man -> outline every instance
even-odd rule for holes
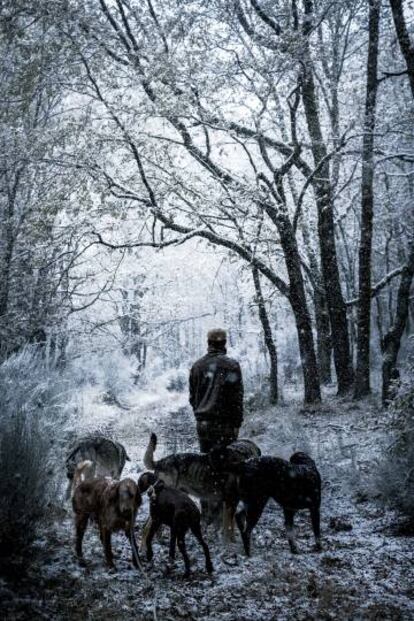
[[[201,452],[207,452],[216,445],[226,446],[237,439],[239,431],[243,418],[243,381],[239,363],[226,355],[226,344],[227,336],[225,331],[221,329],[215,329],[208,332],[208,353],[196,362],[193,366],[190,373],[190,401],[197,423],[197,430]]]

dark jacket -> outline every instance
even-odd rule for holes
[[[208,353],[196,362],[193,366],[190,373],[190,403],[193,409],[197,421],[208,421],[226,424],[230,423],[240,427],[243,417],[243,381],[239,363],[226,355],[226,350],[209,347]]]

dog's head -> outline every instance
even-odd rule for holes
[[[138,488],[142,495],[143,494],[148,491],[149,488],[154,485],[157,481],[158,480],[156,475],[152,472],[143,472],[145,473],[141,474],[138,480]]]
[[[110,499],[116,502],[120,514],[125,517],[128,517],[138,509],[142,502],[141,494],[136,483],[132,479],[126,478],[115,484],[111,490]]]
[[[143,493],[147,492],[150,499],[152,501],[156,500],[157,493],[162,490],[165,486],[164,481],[158,478],[154,473],[150,472],[144,472],[140,477],[138,483],[139,490]]]

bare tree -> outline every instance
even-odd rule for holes
[[[236,133],[256,142],[255,151],[262,154],[260,167],[265,164],[270,175],[257,167],[249,153],[249,146],[242,145],[254,174],[253,183],[248,184],[237,175],[230,172],[213,156],[208,124],[217,125],[217,120],[205,115],[197,94],[191,91],[183,92],[177,85],[176,79],[164,73],[158,85],[146,68],[146,59],[136,42],[140,19],[122,1],[118,2],[116,11],[102,0],[100,4],[101,11],[108,24],[112,38],[122,47],[122,59],[117,53],[115,61],[130,68],[137,77],[152,108],[159,111],[171,127],[172,135],[166,138],[186,153],[216,186],[222,197],[216,213],[203,211],[201,217],[195,196],[197,192],[186,187],[186,183],[174,175],[174,191],[169,178],[167,192],[173,192],[175,208],[180,215],[191,212],[191,219],[196,225],[181,224],[167,214],[153,182],[154,174],[153,162],[149,163],[136,140],[134,133],[121,118],[122,110],[113,106],[104,90],[99,84],[95,65],[81,52],[82,59],[94,98],[100,102],[122,136],[126,147],[133,156],[146,199],[105,172],[110,189],[125,190],[124,195],[148,207],[148,215],[161,223],[163,230],[179,233],[187,238],[198,236],[228,248],[253,265],[277,287],[289,300],[296,320],[300,352],[303,365],[306,403],[320,400],[320,390],[311,321],[305,292],[300,253],[289,214],[284,185],[284,176],[293,165],[309,170],[300,156],[300,149],[257,135],[248,128],[238,127]],[[237,216],[238,211],[242,221],[253,222],[258,209],[277,231],[276,245],[280,244],[285,260],[288,284],[259,256],[253,254],[249,230],[240,226]],[[162,45],[164,62],[168,61],[170,53],[166,37],[157,18],[157,32]],[[277,149],[284,157],[280,165],[276,165],[267,154],[268,147]],[[176,110],[165,111],[165,88],[176,101]],[[188,121],[186,109],[189,103],[197,117],[197,123]],[[162,176],[164,185],[167,181],[166,170],[157,165],[158,185]],[[199,144],[199,125],[203,127],[206,144],[204,149]],[[106,52],[113,60],[114,52],[112,47]],[[154,23],[154,12],[152,8],[149,19]],[[107,44],[100,40],[101,47],[107,48]],[[177,182],[182,184],[179,192]],[[224,131],[217,126],[217,132]],[[179,116],[181,107],[184,112]]]
[[[412,93],[414,98],[414,47],[410,39],[408,30],[403,10],[403,0],[390,0],[390,6],[391,6],[394,23],[401,51],[406,63],[406,71],[399,72],[400,75],[407,73]]]
[[[376,104],[378,84],[377,75],[380,10],[380,2],[376,0],[369,0],[369,34],[367,68],[367,79],[365,109],[364,131],[362,151],[361,209],[361,227],[359,253],[359,288],[357,361],[355,383],[355,397],[362,397],[370,392],[370,345],[371,323],[371,264],[374,206],[374,135],[376,115]]]
[[[333,192],[328,152],[323,135],[320,113],[320,106],[314,76],[313,64],[309,47],[309,41],[315,26],[314,6],[312,0],[303,0],[304,16],[302,28],[302,33],[304,40],[302,55],[302,65],[301,84],[302,98],[309,134],[311,141],[314,163],[318,170],[318,174],[314,186],[318,211],[318,225],[321,261],[326,291],[331,326],[334,334],[333,346],[335,366],[338,384],[338,394],[346,394],[351,387],[353,380],[352,362],[350,352],[346,307],[341,287],[335,240],[333,209]]]
[[[208,7],[200,0],[189,5],[173,0],[144,3],[100,0],[42,9],[76,57],[77,71],[69,86],[88,114],[88,126],[82,138],[89,151],[66,154],[66,161],[89,173],[101,203],[99,212],[113,218],[134,212],[138,226],[124,237],[105,230],[106,224],[95,219],[91,227],[94,242],[114,248],[167,248],[197,238],[224,249],[256,272],[261,285],[264,277],[289,304],[295,320],[307,402],[320,400],[319,380],[329,383],[333,350],[339,394],[347,394],[353,381],[352,350],[358,344],[358,368],[365,383],[369,375],[370,308],[373,295],[387,296],[387,315],[393,318],[396,295],[394,278],[403,265],[406,238],[391,221],[391,209],[382,202],[382,193],[395,194],[388,200],[395,205],[396,183],[384,189],[386,175],[392,179],[394,161],[408,162],[409,153],[391,152],[384,137],[389,130],[382,114],[386,96],[379,92],[378,132],[373,143],[373,92],[378,88],[372,68],[375,29],[371,29],[368,64],[360,50],[365,49],[366,3],[352,0],[341,3],[284,0],[278,8],[266,2],[212,0]],[[368,85],[364,120],[361,92],[364,81]],[[359,339],[355,327],[355,308],[359,309]],[[390,240],[383,255],[380,246],[382,237]],[[357,280],[358,236],[360,240],[359,284]],[[372,207],[375,198],[377,213],[373,228]],[[357,203],[362,187],[362,219]],[[379,168],[373,184],[373,164]],[[381,299],[376,306],[384,318]],[[37,292],[32,299],[39,308]],[[382,89],[390,96],[386,81]],[[183,339],[179,330],[173,339]],[[392,114],[399,104],[395,97]],[[258,234],[257,221],[264,223]]]
[[[403,270],[398,290],[395,316],[392,326],[382,339],[383,358],[382,375],[382,399],[386,405],[394,395],[393,381],[398,383],[399,375],[397,362],[402,336],[406,327],[409,314],[409,300],[411,287],[414,275],[414,244],[411,240],[408,258]],[[399,0],[390,0],[395,28],[401,51],[406,63],[406,71],[399,72],[399,75],[407,73],[412,94],[414,100],[414,47],[410,39],[403,10],[403,2]]]

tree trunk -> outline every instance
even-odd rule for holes
[[[314,184],[318,210],[318,228],[323,276],[326,286],[326,296],[333,337],[333,350],[339,395],[347,394],[352,386],[353,376],[352,364],[350,353],[346,308],[341,289],[334,234],[334,226],[331,199],[331,189],[329,179],[329,164],[322,166],[320,175],[321,180]],[[321,150],[321,136],[312,143],[320,142],[314,149],[314,159],[316,167],[321,159],[326,156],[326,149],[322,148],[325,152],[320,158],[317,153]],[[304,88],[304,101],[307,97],[307,88]],[[309,129],[312,124],[308,122]]]
[[[304,401],[309,404],[320,402],[321,397],[318,368],[315,351],[311,320],[309,312],[301,266],[301,261],[293,228],[288,216],[285,205],[279,204],[277,209],[264,205],[267,213],[272,221],[276,224],[279,234],[289,279],[289,300],[295,317],[304,381]],[[283,196],[282,188],[279,188],[279,195]]]
[[[403,11],[403,4],[402,0],[390,0],[394,23],[401,51],[405,59],[409,81],[413,97],[414,99],[414,47],[411,43],[406,24]]]
[[[256,299],[258,307],[258,311],[263,330],[265,344],[269,354],[270,364],[270,402],[275,405],[278,401],[278,362],[277,351],[272,332],[270,323],[265,304],[262,292],[259,273],[257,267],[253,267],[252,272],[256,295]]]
[[[306,222],[302,222],[302,234],[305,246],[309,264],[309,273],[312,290],[312,295],[315,317],[315,323],[317,339],[317,354],[320,382],[325,385],[332,383],[331,367],[332,347],[332,342],[330,330],[329,313],[327,305],[325,289],[322,281],[322,277],[314,250],[311,243],[310,234]]]
[[[304,381],[304,397],[305,403],[309,404],[316,403],[321,401],[321,397],[318,368],[315,352],[313,335],[310,317],[307,306],[305,293],[303,283],[300,283],[298,278],[290,279],[291,288],[290,301],[295,318],[297,328],[299,345],[302,366]],[[288,271],[298,274],[298,269],[292,265]],[[301,273],[299,278],[303,279]]]
[[[346,308],[341,289],[339,271],[336,251],[332,200],[332,192],[329,163],[327,157],[327,150],[323,138],[318,106],[318,100],[309,50],[306,46],[303,66],[302,83],[302,97],[306,120],[311,142],[312,153],[315,167],[320,167],[319,172],[313,183],[318,212],[318,229],[321,258],[321,264],[333,338],[333,349],[339,396],[348,393],[352,385],[353,379],[353,373],[349,342]],[[311,31],[312,25],[311,21],[313,9],[311,0],[304,0],[305,13],[307,18],[303,29],[304,36],[308,37]]]
[[[332,381],[331,366],[332,344],[330,329],[329,314],[325,296],[320,290],[315,290],[313,295],[315,315],[317,342],[318,367],[320,376],[320,380],[323,385],[329,385]]]
[[[373,154],[374,144],[374,135],[376,116],[376,104],[378,85],[377,76],[380,9],[380,0],[369,0],[369,37],[367,67],[367,82],[362,159],[361,200],[361,226],[359,252],[359,296],[357,326],[357,361],[354,397],[359,398],[370,393],[370,345],[371,323],[371,266],[374,201],[373,181],[374,177],[374,158]]]
[[[398,291],[395,318],[392,327],[385,335],[382,341],[383,362],[382,369],[382,401],[386,406],[393,397],[393,381],[398,380],[399,373],[397,366],[397,362],[401,339],[407,323],[409,312],[409,295],[414,273],[414,244],[412,241],[406,268],[402,274]],[[414,100],[414,49],[409,36],[403,11],[403,0],[390,0],[394,23],[401,51],[405,59],[411,91]]]
[[[414,275],[414,242],[412,242],[409,257],[401,278],[397,296],[397,303],[395,317],[392,327],[385,335],[382,342],[383,361],[382,370],[382,400],[386,406],[394,396],[392,384],[393,380],[398,380],[399,376],[397,365],[397,360],[402,336],[406,327],[409,311],[409,304],[410,290]]]

